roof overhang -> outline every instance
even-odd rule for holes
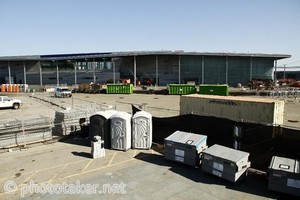
[[[271,58],[275,60],[283,59],[292,57],[291,55],[283,54],[272,54],[250,53],[230,53],[224,52],[220,53],[206,52],[187,52],[176,50],[178,51],[140,51],[118,52],[93,53],[85,53],[63,54],[42,55],[24,56],[10,56],[0,57],[0,61],[19,61],[34,60],[38,61],[39,60],[43,61],[52,60],[86,60],[98,58],[113,58],[120,57],[143,56],[152,56],[159,55],[164,56],[162,55],[169,56],[175,55],[190,56],[221,56],[226,57],[224,56],[231,57],[254,57],[267,58]]]
[[[29,55],[27,56],[6,56],[0,57],[0,61],[37,61],[41,60],[39,55]]]

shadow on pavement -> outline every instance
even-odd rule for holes
[[[92,158],[91,154],[90,153],[82,152],[72,152],[73,155],[82,157],[91,158]]]
[[[59,140],[59,142],[71,144],[82,146],[86,146],[90,147],[91,145],[91,143],[88,138],[85,138],[79,137],[76,135],[69,135],[67,136],[66,136],[63,138]]]
[[[266,177],[261,177],[258,179],[249,175],[246,180],[242,180],[236,183],[233,183],[223,179],[214,176],[210,174],[206,173],[201,170],[201,166],[199,167],[194,167],[170,161],[165,159],[163,155],[159,155],[155,154],[141,152],[135,156],[135,158],[146,162],[162,166],[166,166],[170,167],[169,170],[175,173],[193,181],[205,184],[213,184],[222,185],[226,187],[227,189],[234,190],[251,194],[273,199],[281,199],[282,194],[277,193],[268,191],[267,185],[267,181]]]

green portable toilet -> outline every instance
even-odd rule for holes
[[[201,84],[203,85],[199,85],[199,94],[216,95],[224,96],[228,96],[229,94],[229,86],[227,85],[215,85]]]

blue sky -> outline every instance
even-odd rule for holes
[[[165,50],[177,50],[207,52],[265,53],[286,54],[291,54],[292,58],[281,61],[278,64],[300,65],[300,0],[171,0],[32,0],[0,0],[0,56],[31,55],[66,53],[80,53],[122,51]]]

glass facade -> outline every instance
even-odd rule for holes
[[[58,67],[60,71],[67,70],[74,70],[75,65],[76,67],[76,69],[80,71],[80,70],[85,71],[93,70],[95,66],[95,70],[112,70],[112,65],[111,58],[106,58],[102,59],[79,60],[81,61],[73,60],[67,60],[49,61],[45,61],[41,62],[41,65],[44,71],[51,71],[56,70],[58,64]]]
[[[181,56],[180,59],[180,74],[181,80],[180,82],[184,84],[190,81],[194,81],[196,84],[200,84],[202,81],[202,57],[200,56]]]
[[[142,85],[154,85],[165,86],[169,84],[185,84],[188,82],[195,82],[195,84],[228,84],[231,86],[235,86],[239,83],[246,86],[250,79],[272,79],[273,75],[274,60],[278,58],[264,56],[242,55],[243,56],[232,54],[228,55],[224,54],[199,54],[193,55],[176,53],[172,54],[153,54],[137,55],[128,53],[126,56],[115,56],[96,58],[78,58],[71,60],[64,60],[61,58],[58,60],[52,60],[47,57],[47,60],[26,62],[20,61],[10,61],[10,66],[11,76],[19,82],[24,82],[24,62],[26,67],[27,79],[27,84],[55,84],[59,76],[59,83],[72,85],[73,84],[87,83],[93,81],[103,84],[109,82],[119,83],[124,79],[129,79],[132,84],[135,80]],[[3,84],[8,76],[8,61],[0,61],[0,67],[1,75],[0,80]]]

